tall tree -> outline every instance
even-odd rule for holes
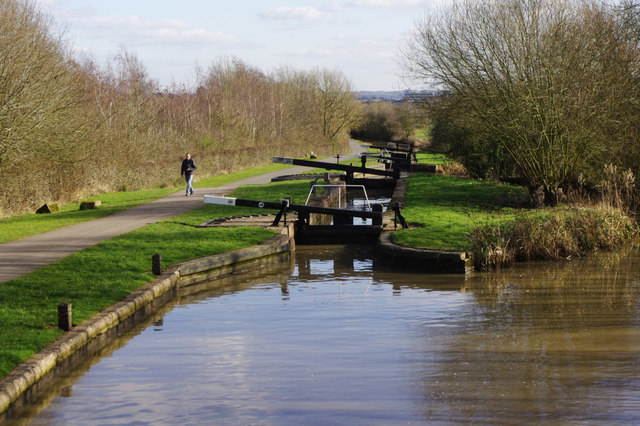
[[[349,126],[356,117],[357,108],[354,95],[350,83],[343,74],[339,72],[322,69],[315,72],[316,86],[318,106],[321,116],[321,125],[323,135],[333,140],[342,132],[348,130]]]
[[[423,81],[439,85],[466,110],[468,116],[458,115],[457,127],[470,135],[486,135],[481,139],[494,141],[509,157],[526,178],[531,188],[543,186],[549,202],[555,202],[558,191],[576,181],[579,175],[594,176],[593,170],[602,170],[602,165],[620,156],[638,112],[640,57],[636,40],[630,37],[611,7],[594,0],[464,0],[455,2],[447,12],[423,21],[405,53],[405,63],[410,74]]]

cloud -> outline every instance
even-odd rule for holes
[[[418,0],[350,0],[345,2],[341,2],[342,7],[349,8],[368,8],[399,9],[422,7],[427,5],[430,1]]]
[[[184,21],[174,20],[148,21],[136,16],[121,16],[112,15],[89,18],[73,19],[70,24],[91,29],[95,37],[112,37],[116,34],[129,40],[137,40],[146,42],[165,43],[203,42],[216,44],[233,45],[242,44],[241,40],[236,37],[220,32],[197,28]]]
[[[266,20],[314,20],[323,19],[329,17],[329,14],[314,7],[279,7],[270,9],[264,12],[259,13],[259,17]]]
[[[56,15],[77,32],[84,34],[85,38],[97,40],[109,40],[115,43],[128,45],[153,44],[163,45],[170,44],[199,44],[216,45],[228,48],[245,46],[249,43],[237,37],[221,32],[196,27],[188,22],[174,19],[148,20],[136,15],[123,16],[119,15],[100,15],[90,8],[58,10]]]

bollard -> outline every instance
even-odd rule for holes
[[[161,254],[157,253],[152,256],[152,273],[157,276],[162,274],[162,258]]]
[[[372,221],[372,225],[376,226],[381,226],[383,223],[382,215],[383,211],[383,206],[380,204],[373,204],[372,207],[372,211],[378,213],[380,213],[380,216],[373,219]]]
[[[58,305],[58,328],[65,331],[69,331],[73,328],[72,321],[72,304],[63,302]]]

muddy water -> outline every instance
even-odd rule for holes
[[[391,271],[375,263],[371,250],[355,247],[298,247],[295,263],[282,269],[262,272],[260,277],[242,277],[192,289],[151,319],[70,377],[58,378],[58,385],[17,422],[37,424],[134,424],[381,425],[442,423],[474,423],[640,424],[640,254],[636,251],[558,264],[540,263],[521,265],[503,272],[466,276],[437,276]]]

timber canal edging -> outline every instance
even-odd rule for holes
[[[119,329],[129,326],[175,296],[178,289],[251,268],[260,267],[269,263],[282,261],[281,255],[290,257],[295,245],[292,235],[293,226],[286,226],[279,234],[262,244],[229,252],[183,262],[169,267],[157,278],[141,287],[121,301],[88,319],[63,335],[17,367],[0,381],[0,423],[25,403],[35,398],[38,392],[49,384],[58,370],[71,370],[74,365],[98,350],[119,333]]]

